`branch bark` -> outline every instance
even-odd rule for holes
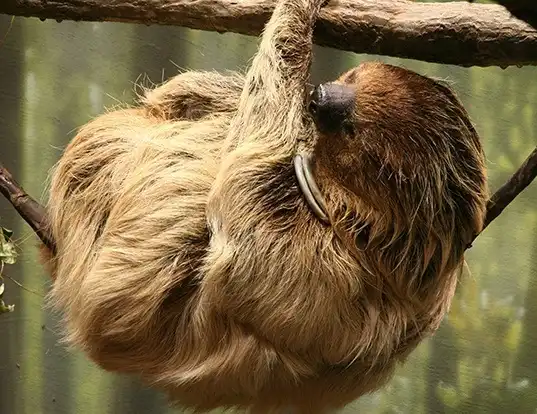
[[[521,166],[502,187],[499,188],[489,201],[487,207],[487,214],[484,226],[485,229],[495,218],[499,216],[508,205],[537,177],[537,149],[536,147]]]
[[[496,2],[502,5],[506,8],[517,18],[526,22],[531,25],[535,28],[537,28],[537,3],[533,0],[496,0]]]
[[[420,3],[407,0],[334,0],[323,10],[315,32],[315,44],[353,52],[392,56],[462,66],[487,66],[532,65],[537,64],[537,31],[528,24],[515,18],[503,6],[492,4],[476,4],[464,2],[432,3]],[[248,35],[259,35],[273,10],[274,0],[173,0],[106,0],[0,0],[0,13],[46,19],[96,21],[117,21],[134,23],[175,25],[208,31],[233,32]]]
[[[46,223],[46,211],[44,207],[27,194],[24,190],[13,178],[10,172],[0,163],[0,191],[10,202],[19,214],[30,226],[45,245],[54,252],[55,245],[47,230]]]

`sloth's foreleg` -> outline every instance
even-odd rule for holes
[[[299,134],[303,133],[302,128],[306,126],[305,108],[306,88],[312,56],[312,42],[313,28],[321,6],[327,0],[284,0],[278,2],[273,14],[265,29],[259,49],[247,74],[244,87],[240,98],[238,111],[229,133],[229,140],[232,148],[242,142],[262,142],[274,147],[285,149],[295,145]]]
[[[236,111],[240,95],[244,85],[244,78],[236,73],[225,75],[214,72],[185,72],[174,77],[154,89],[146,91],[141,99],[141,103],[149,115],[170,120],[198,120],[205,116],[232,112]]]
[[[279,164],[291,162],[292,156],[296,151],[298,142],[314,135],[314,127],[311,119],[306,112],[306,88],[312,57],[312,44],[313,28],[321,6],[326,0],[281,0],[277,4],[272,16],[266,27],[257,53],[247,74],[235,117],[232,119],[225,145],[223,161],[209,197],[207,215],[215,234],[227,218],[251,216],[253,197],[249,193],[256,189],[246,183],[264,180],[263,174],[271,175],[270,169]],[[247,230],[248,222],[233,224],[234,229],[239,229],[244,224]]]

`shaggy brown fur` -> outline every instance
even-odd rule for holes
[[[201,410],[222,406],[240,406],[259,412],[279,412],[289,405],[306,414],[340,407],[386,383],[394,368],[423,338],[435,331],[451,303],[466,244],[482,226],[487,196],[482,148],[465,111],[448,87],[404,69],[371,62],[344,74],[337,82],[356,88],[356,105],[346,128],[332,134],[318,132],[306,108],[306,87],[312,47],[312,29],[322,0],[280,0],[264,33],[260,47],[247,76],[188,72],[147,93],[139,107],[106,113],[83,127],[67,148],[53,174],[49,205],[51,229],[58,250],[52,261],[54,283],[51,295],[52,303],[65,314],[67,341],[83,349],[103,369],[136,374],[168,392],[175,402]],[[297,185],[292,160],[297,151],[312,153],[316,180],[326,200],[330,224],[326,226],[313,215]]]

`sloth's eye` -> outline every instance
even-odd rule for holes
[[[344,133],[347,135],[353,135],[355,134],[355,130],[353,125],[351,121],[347,120],[343,123],[343,124],[342,128]]]

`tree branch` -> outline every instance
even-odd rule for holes
[[[537,31],[528,24],[513,17],[503,6],[492,4],[475,4],[464,2],[432,3],[421,3],[408,0],[333,0],[323,10],[315,32],[315,44],[358,53],[385,55],[462,66],[487,66],[532,65],[537,64]],[[0,0],[0,13],[21,16],[28,16],[58,20],[115,21],[135,23],[175,25],[208,31],[233,32],[249,35],[259,35],[273,10],[274,0],[173,0],[106,0]]]
[[[526,22],[531,25],[535,28],[537,28],[537,3],[533,0],[496,0],[496,2],[502,5],[506,8],[517,18]]]
[[[503,186],[498,189],[488,202],[486,219],[485,221],[483,230],[496,218],[500,215],[507,206],[537,177],[537,148],[530,154],[521,166],[510,178]]]
[[[11,203],[19,214],[30,226],[45,245],[54,252],[55,245],[46,228],[46,211],[44,207],[27,194],[24,190],[13,178],[10,172],[0,163],[0,191]]]
[[[46,213],[45,208],[38,203],[24,191],[22,187],[13,179],[9,171],[0,163],[0,191],[11,203],[19,214],[31,227],[44,244],[52,250],[55,251],[55,243],[46,228]],[[489,224],[501,214],[504,210],[524,189],[528,187],[537,176],[537,147],[528,157],[522,165],[500,189],[496,191],[487,204],[487,212],[484,226],[481,232],[476,234],[467,248],[471,248],[473,242]]]
[[[416,3],[406,0],[339,0],[323,10],[315,35],[316,44],[354,52],[386,55],[467,66],[514,65],[537,64],[537,30],[530,27],[537,24],[537,9],[532,0],[498,0],[514,15],[527,23],[512,18],[503,6],[456,2],[448,3]],[[274,1],[264,0],[243,0],[239,2],[228,0],[199,0],[195,2],[180,0],[168,3],[164,0],[134,0],[128,3],[121,0],[32,0],[1,0],[0,14],[45,18],[60,20],[115,21],[149,24],[153,23],[176,25],[197,29],[222,32],[229,31],[249,35],[259,35],[271,14]],[[56,244],[46,229],[46,209],[27,194],[0,162],[0,190],[46,246],[53,250]],[[488,204],[483,231],[537,176],[537,147],[517,171],[491,198]]]

